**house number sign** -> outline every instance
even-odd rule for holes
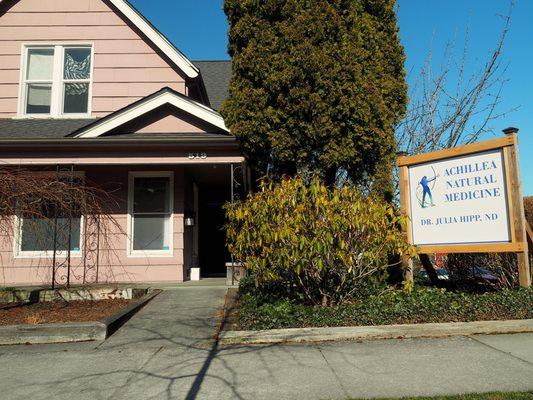
[[[193,153],[189,153],[188,155],[188,157],[190,160],[201,159],[206,159],[208,158],[207,153],[203,152],[197,152]]]

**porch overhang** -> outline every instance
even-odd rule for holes
[[[43,139],[18,139],[0,140],[0,166],[47,165],[67,164],[82,165],[172,165],[217,164],[243,163],[244,159],[239,150],[235,137],[218,135],[196,135],[184,136],[179,138],[154,135],[145,135],[150,137],[98,138],[83,139],[79,138]]]

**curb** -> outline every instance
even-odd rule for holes
[[[533,332],[533,318],[523,320],[486,321],[438,323],[371,326],[349,327],[292,328],[288,329],[278,329],[255,331],[225,331],[220,334],[220,345],[245,344],[260,344],[293,343],[356,340],[395,339],[426,338],[438,338],[454,336],[468,336],[480,334],[505,334]]]
[[[0,327],[0,345],[34,344],[61,343],[83,341],[105,340],[107,329],[106,325],[101,322],[81,322],[79,323],[45,324],[34,325],[26,324],[4,326]]]
[[[106,326],[106,335],[104,339],[108,337],[121,327],[137,310],[141,308],[151,300],[162,292],[162,290],[156,289],[149,292],[115,314],[104,319],[99,322]]]
[[[75,342],[90,341],[103,341],[113,333],[136,311],[161,292],[161,290],[153,290],[115,314],[100,321],[88,322],[61,323],[51,324],[40,324],[36,325],[26,324],[0,326],[0,345],[35,344],[45,344]]]

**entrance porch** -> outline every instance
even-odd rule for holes
[[[37,152],[32,148],[18,147],[16,151],[0,151],[0,159],[5,168],[19,168],[38,174],[44,171],[68,170],[77,176],[82,176],[86,184],[105,189],[113,198],[107,212],[116,222],[116,226],[95,230],[87,216],[82,216],[71,224],[71,236],[71,243],[63,248],[44,248],[42,243],[32,243],[28,229],[31,224],[21,218],[14,217],[12,236],[6,234],[0,241],[3,286],[40,285],[54,284],[58,286],[65,285],[122,282],[153,282],[171,284],[189,280],[191,268],[200,268],[202,277],[225,277],[225,265],[230,259],[225,247],[224,222],[224,204],[245,190],[247,185],[247,169],[232,137],[218,138],[210,143],[205,141],[184,143],[168,142],[152,136],[149,141],[140,140],[135,146],[117,139],[88,139],[67,145],[66,140],[56,144],[48,143]]]

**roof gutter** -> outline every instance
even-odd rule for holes
[[[54,138],[30,139],[21,138],[9,139],[0,139],[0,145],[3,147],[46,147],[51,146],[64,147],[68,146],[71,147],[100,146],[104,147],[109,146],[122,146],[133,147],[151,145],[211,145],[215,146],[236,145],[238,140],[233,136],[223,136],[219,137],[211,137],[185,138],[180,139],[172,138],[110,138],[108,137],[104,139],[100,138],[62,138],[58,139]]]

